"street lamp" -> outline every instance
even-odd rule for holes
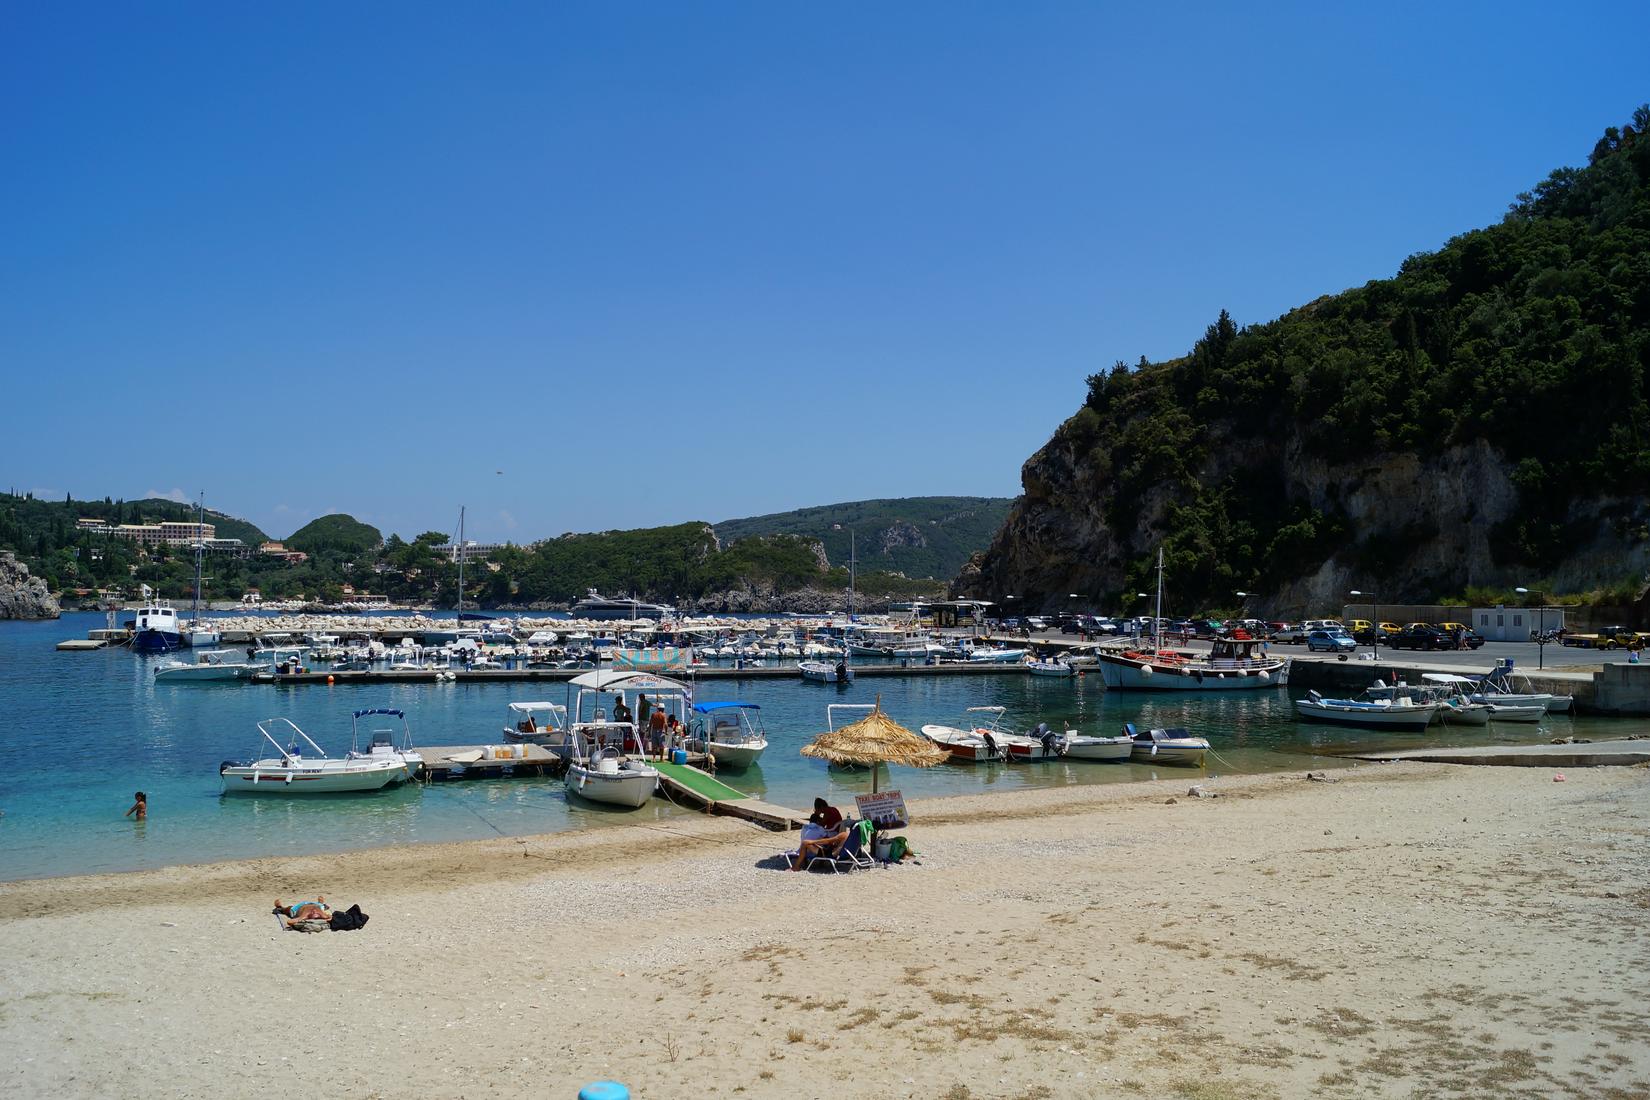
[[[1544,627],[1544,619],[1545,605],[1537,609],[1540,619],[1536,637],[1538,648],[1538,669],[1544,669],[1544,649],[1546,642]],[[1514,592],[1526,596],[1530,593],[1526,587],[1516,587]]]
[[[1374,593],[1366,593],[1359,590],[1351,590],[1349,594],[1355,597],[1365,597],[1371,599],[1372,615],[1372,660],[1379,661],[1379,644],[1382,632],[1378,612],[1378,605],[1374,603],[1376,597]]]

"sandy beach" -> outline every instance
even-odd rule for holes
[[[1650,770],[1629,767],[1575,772],[1408,764],[1340,770],[1329,784],[1294,775],[1216,779],[1217,799],[1187,797],[1196,773],[1156,782],[939,800],[914,805],[910,836],[922,863],[835,877],[779,870],[784,837],[732,820],[698,818],[626,829],[15,883],[0,887],[0,1092],[13,1096],[493,1096],[571,1097],[589,1080],[621,1079],[639,1096],[936,1097],[1650,1096],[1645,973],[1650,972]],[[278,931],[270,900],[317,895],[371,914],[365,931],[308,935]]]

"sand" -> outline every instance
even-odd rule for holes
[[[1332,784],[1292,775],[1213,780],[1218,799],[1188,798],[1186,779],[928,801],[913,807],[920,864],[832,877],[778,870],[782,837],[732,820],[695,818],[629,829],[15,883],[0,888],[0,1095],[135,1096],[573,1097],[585,1082],[615,1077],[640,1097],[1535,1096],[1649,1096],[1650,770],[1629,767],[1576,772],[1399,764],[1340,771]],[[270,899],[318,894],[372,915],[364,931],[307,935],[277,931]]]

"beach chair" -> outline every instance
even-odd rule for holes
[[[872,831],[868,822],[860,821],[849,821],[847,839],[836,854],[821,852],[811,857],[804,870],[811,871],[819,864],[823,863],[834,873],[863,869],[873,869],[875,865],[865,841],[866,834]]]

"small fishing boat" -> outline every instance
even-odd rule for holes
[[[1056,660],[1040,661],[1035,660],[1027,662],[1027,667],[1032,675],[1057,678],[1073,676],[1075,671],[1072,665],[1062,660]]]
[[[717,769],[743,770],[756,763],[768,745],[757,704],[740,701],[695,703],[692,707],[693,718],[690,725],[687,746],[689,751],[704,753],[714,758]]]
[[[1432,722],[1440,704],[1434,703],[1419,703],[1409,696],[1365,700],[1324,698],[1315,690],[1295,703],[1297,715],[1306,719],[1372,728],[1403,729],[1422,731]]]
[[[1522,704],[1502,704],[1498,702],[1486,703],[1489,722],[1540,722],[1548,712],[1546,706],[1540,703]],[[1497,698],[1492,694],[1491,699]]]
[[[373,731],[366,753],[356,751],[353,738],[351,751],[343,758],[330,757],[292,721],[281,716],[256,723],[261,736],[273,747],[277,755],[247,762],[225,761],[220,766],[220,780],[225,794],[307,794],[375,791],[411,779],[422,766],[422,758],[412,749],[403,711],[371,709],[354,712],[357,736],[360,718],[372,715],[394,716],[402,720],[403,740],[398,746],[393,730]],[[303,755],[305,744],[317,754],[314,758]]]
[[[1069,759],[1105,762],[1122,762],[1130,760],[1134,746],[1134,740],[1126,734],[1112,737],[1082,735],[1072,729],[1065,732],[1065,750],[1063,755]]]
[[[131,647],[135,652],[170,652],[183,647],[184,643],[176,610],[166,603],[158,602],[147,603],[137,610],[133,628]],[[145,596],[147,601],[148,586],[144,586]]]
[[[659,775],[657,770],[631,754],[630,748],[636,744],[634,726],[627,722],[588,722],[573,726],[564,784],[569,794],[594,802],[636,809],[646,804],[657,788]]]
[[[1131,722],[1124,726],[1124,733],[1131,741],[1131,760],[1135,762],[1203,767],[1206,753],[1212,748],[1206,739],[1189,734],[1187,730],[1180,728],[1138,730]]]
[[[196,655],[196,661],[173,661],[157,666],[154,671],[155,683],[183,683],[232,681],[249,678],[258,666],[248,662],[231,660],[234,654],[222,651],[205,651]]]

